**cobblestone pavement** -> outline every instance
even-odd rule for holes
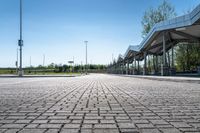
[[[160,81],[125,77],[123,77],[108,75],[87,75],[89,76],[64,78],[24,78],[20,79],[16,78],[0,78],[0,132],[7,133],[13,133],[17,132],[22,133],[75,133],[79,132],[84,133],[165,133],[183,133],[200,132],[200,84],[164,81]]]

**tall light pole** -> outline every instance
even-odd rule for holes
[[[85,68],[86,74],[87,76],[87,45],[88,41],[84,41],[86,46],[86,63]]]
[[[45,65],[45,54],[43,54],[43,68]]]
[[[19,47],[20,53],[20,60],[19,73],[18,73],[21,78],[23,75],[22,62],[22,48],[23,44],[22,35],[22,0],[20,0],[20,39],[18,41],[18,45],[20,48]]]
[[[16,60],[16,74],[18,74],[18,49],[17,47],[17,51]]]
[[[30,69],[32,65],[31,59],[31,55],[30,57]]]

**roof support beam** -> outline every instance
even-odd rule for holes
[[[170,42],[173,42],[173,40],[171,36],[171,34],[172,33],[168,32],[166,33]]]
[[[194,36],[180,31],[173,30],[169,31],[171,32],[178,35],[192,40],[199,41],[200,41],[200,38]]]

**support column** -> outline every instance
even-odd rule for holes
[[[174,68],[174,46],[172,44],[172,62],[171,67]]]
[[[130,65],[129,67],[129,60],[127,63],[128,74],[127,72],[128,76],[130,72],[129,73],[130,68],[129,70]]]
[[[138,61],[138,66],[137,70],[138,72],[138,76],[140,74],[140,70],[139,59]]]
[[[176,69],[174,65],[174,45],[172,45],[172,55],[171,64],[170,75],[175,75],[176,73]]]
[[[146,75],[146,54],[147,54],[145,50],[144,55],[144,62],[143,71],[143,75]]]
[[[122,74],[123,66],[122,62],[121,64],[120,62],[120,73],[118,74]]]
[[[136,55],[134,54],[133,67],[133,74],[134,76],[137,72],[136,63]]]
[[[153,64],[153,69],[152,69],[154,76],[156,74],[156,70],[155,61],[155,56],[153,54],[153,60],[152,58]]]
[[[127,60],[127,64],[126,73],[128,76],[129,72],[129,60]]]
[[[132,62],[132,67],[131,74],[134,75],[134,58]]]
[[[115,64],[114,69],[115,75],[117,72],[116,73],[117,70],[117,64]]]
[[[155,68],[155,72],[157,76],[158,73],[158,55],[156,55],[156,59]]]
[[[124,60],[122,63],[122,76],[124,73]]]
[[[167,52],[168,60],[168,67],[171,68],[171,64],[170,55],[169,51]]]
[[[118,63],[117,72],[117,74],[120,74],[120,63]]]
[[[138,73],[137,72],[136,65],[136,53],[134,56],[134,74]]]
[[[166,43],[165,36],[165,32],[163,32],[163,55],[161,67],[161,76],[165,76],[168,75],[168,68],[166,64]]]
[[[151,66],[150,59],[150,55],[148,53],[147,57],[148,55],[147,63],[148,61],[147,73],[150,74],[151,74]]]

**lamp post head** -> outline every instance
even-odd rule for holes
[[[87,41],[83,41],[87,44],[89,42]]]

